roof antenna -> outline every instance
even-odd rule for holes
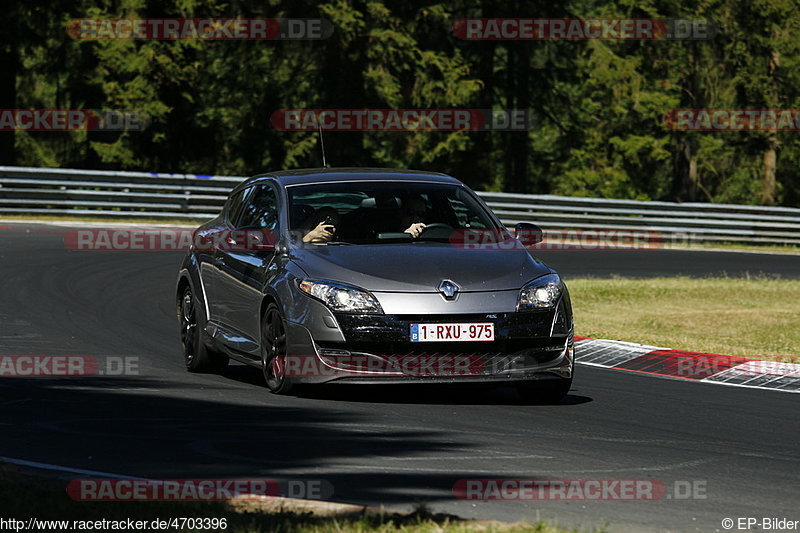
[[[323,168],[328,168],[328,166],[326,160],[325,150],[324,145],[324,141],[321,126],[321,122],[318,122],[318,128],[321,147],[322,155]]]

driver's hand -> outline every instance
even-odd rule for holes
[[[415,223],[410,226],[403,232],[409,234],[416,238],[420,236],[427,224],[421,223]]]
[[[335,230],[335,226],[329,224],[325,224],[325,222],[320,222],[317,226],[306,234],[301,241],[306,242],[326,242],[330,241],[334,234]]]

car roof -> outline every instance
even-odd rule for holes
[[[459,180],[445,174],[432,172],[404,169],[370,168],[312,168],[306,169],[288,170],[264,173],[255,176],[245,181],[242,186],[250,185],[256,182],[269,179],[273,179],[283,186],[323,182],[352,181],[429,181],[456,184],[461,184]]]

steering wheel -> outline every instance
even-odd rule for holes
[[[448,224],[444,223],[432,223],[427,225],[421,230],[420,238],[431,230],[439,230],[439,232],[434,231],[434,233],[441,233],[441,237],[449,237],[454,228]]]
[[[426,224],[425,228],[423,228],[423,232],[424,232],[430,229],[435,229],[440,228],[452,230],[454,228],[448,224],[444,223],[432,223],[430,224]]]

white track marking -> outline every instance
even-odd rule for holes
[[[0,463],[6,463],[29,467],[44,470],[68,473],[111,478],[144,480],[145,478],[136,477],[90,470],[79,469],[63,466],[6,457],[0,456]]]

